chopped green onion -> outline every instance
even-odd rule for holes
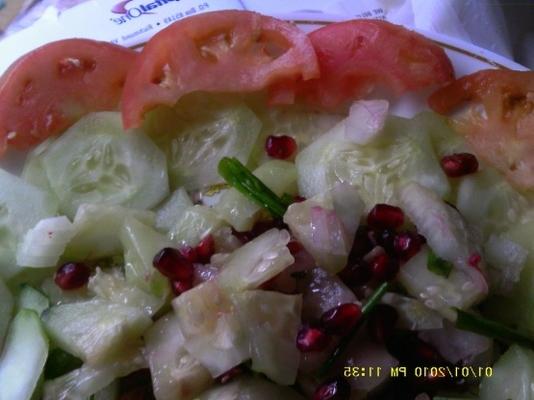
[[[390,288],[390,282],[384,282],[376,289],[362,308],[362,316],[352,331],[341,340],[339,344],[322,366],[319,372],[320,377],[328,374],[330,369],[341,355],[346,349],[367,317],[369,316],[384,295]]]
[[[430,250],[428,253],[427,262],[427,266],[428,270],[429,270],[437,275],[442,276],[448,278],[453,268],[453,264],[439,257],[434,253]]]
[[[267,209],[271,213],[273,217],[283,217],[288,205],[270,189],[237,159],[225,157],[219,163],[218,168],[219,174],[224,178],[227,183],[251,200]]]
[[[468,312],[458,309],[456,309],[457,314],[456,327],[462,330],[468,331],[505,342],[510,343],[516,343],[522,346],[534,349],[534,339],[533,337],[506,326],[502,324]]]

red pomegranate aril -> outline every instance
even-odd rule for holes
[[[472,267],[478,269],[481,261],[481,256],[479,253],[475,252],[476,253],[471,254],[468,259],[468,264]]]
[[[288,248],[291,254],[294,255],[298,253],[303,250],[303,247],[301,243],[295,240],[291,240],[287,245]]]
[[[398,207],[393,206],[386,204],[376,204],[373,208],[369,213],[367,218],[367,222],[370,227],[375,228],[379,228],[384,229],[386,228],[395,229],[403,225],[404,221],[404,212]]]
[[[456,154],[447,155],[442,158],[440,162],[443,170],[447,176],[453,178],[460,177],[477,172],[479,165],[477,158],[473,154],[469,153],[454,153]]]
[[[389,338],[393,335],[396,323],[398,318],[398,314],[395,308],[386,304],[378,304],[368,318],[367,327],[371,339],[378,343],[383,344],[387,342]]]
[[[420,364],[427,365],[440,365],[446,362],[435,348],[431,345],[421,340],[420,339],[415,348],[415,354],[418,359]]]
[[[195,248],[189,246],[185,246],[180,249],[180,253],[189,261],[192,263],[197,263],[198,259],[197,253]]]
[[[400,233],[396,235],[394,241],[394,245],[393,245],[395,254],[403,261],[407,261],[418,253],[423,245],[423,241],[421,236],[416,233],[410,231],[406,231]]]
[[[347,380],[342,377],[336,377],[325,382],[318,387],[314,393],[313,400],[346,400],[350,399],[351,391],[350,385]]]
[[[294,138],[285,135],[276,136],[272,135],[267,138],[265,145],[265,149],[268,155],[273,158],[286,160],[290,158],[294,155],[297,150],[297,144]]]
[[[393,280],[397,274],[399,270],[399,264],[397,260],[391,257],[384,253],[380,253],[372,259],[370,263],[374,279],[380,282]]]
[[[367,226],[363,225],[358,227],[352,247],[349,256],[349,263],[353,263],[356,262],[370,251],[371,251],[374,246],[372,242],[369,237],[369,230]]]
[[[354,287],[361,286],[367,283],[371,280],[373,276],[373,272],[369,265],[364,260],[358,260],[358,261],[346,266],[339,274],[339,276],[344,283],[350,287]]]
[[[303,326],[299,331],[297,335],[296,344],[298,349],[302,352],[318,352],[323,350],[327,347],[330,342],[330,336],[325,333],[322,329],[315,327],[307,326]]]
[[[54,279],[55,283],[59,287],[63,290],[72,290],[81,288],[87,284],[91,275],[91,271],[89,267],[83,263],[77,262],[69,262],[60,266],[56,272]]]
[[[215,243],[214,239],[212,235],[206,235],[201,241],[195,248],[197,256],[197,262],[205,264],[209,263],[212,255],[215,253]]]
[[[191,279],[189,280],[172,280],[170,281],[172,290],[176,297],[177,296],[178,296],[185,292],[189,290],[193,287],[193,280]]]
[[[386,229],[377,230],[373,230],[369,231],[369,239],[375,246],[379,246],[383,248],[388,252],[394,252],[394,242],[396,235],[394,230],[386,228]]]
[[[172,280],[185,281],[191,280],[193,278],[194,268],[192,262],[182,255],[180,251],[174,248],[166,247],[156,254],[153,260],[153,266],[162,274]]]
[[[217,381],[221,384],[225,384],[233,380],[244,372],[244,370],[242,366],[241,365],[237,365],[216,378]]]
[[[341,335],[348,334],[351,330],[361,318],[361,309],[359,305],[354,303],[344,303],[325,312],[321,317],[321,325],[327,333],[332,334]]]

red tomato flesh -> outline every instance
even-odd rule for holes
[[[321,78],[298,84],[297,95],[313,105],[323,108],[332,109],[353,100],[364,97],[375,88],[385,88],[398,95],[408,91],[413,91],[434,85],[440,85],[455,79],[452,64],[442,48],[428,39],[403,27],[383,21],[362,19],[331,24],[310,33],[309,36],[318,58]]]
[[[197,91],[216,92],[250,92],[262,90],[281,81],[307,80],[318,76],[318,66],[316,57],[308,37],[293,24],[249,11],[221,11],[196,15],[179,21],[158,33],[148,42],[128,76],[123,95],[122,107],[124,124],[127,128],[140,126],[145,113],[159,105],[173,106],[185,94]]]
[[[134,51],[113,44],[83,39],[67,39],[45,45],[25,55],[13,63],[0,79],[0,155],[10,146],[20,149],[26,149],[62,132],[85,114],[95,111],[108,111],[118,109],[121,94],[128,68],[137,56]]]
[[[452,121],[456,130],[463,135],[479,157],[502,172],[512,184],[523,189],[534,189],[534,71],[484,70],[463,77],[438,90],[430,96],[428,103],[433,110],[444,115],[457,111],[453,116]],[[461,110],[461,106],[467,106]]]

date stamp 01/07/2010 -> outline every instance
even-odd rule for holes
[[[373,367],[367,366],[344,366],[343,375],[347,378],[380,378],[385,376],[395,378],[406,378],[413,377],[418,378],[425,377],[448,378],[474,378],[476,379],[485,377],[490,378],[493,374],[493,368],[489,366],[488,367],[470,366],[428,366],[412,367],[400,366],[387,368],[383,368],[378,366]]]

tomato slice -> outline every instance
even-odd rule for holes
[[[128,67],[137,56],[134,51],[113,44],[83,39],[67,39],[45,45],[23,56],[13,63],[0,79],[0,154],[4,152],[7,146],[25,149],[41,142],[48,137],[59,134],[88,112],[117,110]]]
[[[523,189],[534,189],[534,71],[484,70],[463,77],[438,90],[430,96],[428,102],[430,107],[438,113],[447,114],[457,110],[463,105],[469,104],[453,116],[452,122],[457,131],[464,135],[478,156],[502,172],[510,182]]]
[[[299,84],[297,88],[297,95],[313,105],[329,109],[342,105],[348,101],[364,97],[375,88],[386,88],[398,95],[408,91],[418,90],[428,86],[442,84],[454,79],[453,67],[443,49],[421,35],[385,21],[361,19],[331,24],[310,33],[309,36],[317,55],[320,67],[320,78]]]
[[[184,94],[196,91],[219,92],[249,92],[261,90],[281,81],[316,78],[319,72],[317,61],[313,48],[307,36],[294,25],[274,18],[247,11],[221,11],[201,14],[178,21],[157,34],[148,42],[128,76],[123,95],[122,107],[124,124],[127,128],[139,126],[145,112],[159,105],[173,106]]]

